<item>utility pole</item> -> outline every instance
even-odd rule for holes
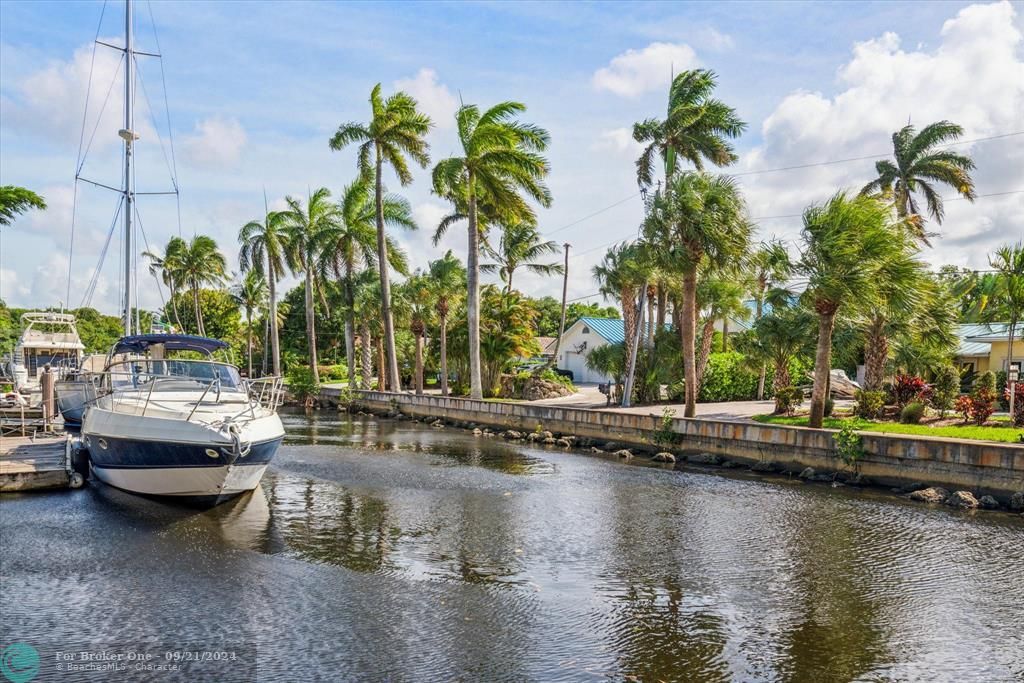
[[[563,244],[564,250],[564,258],[563,281],[559,334],[556,338],[554,350],[552,356],[549,360],[546,367],[553,367],[557,368],[558,356],[561,338],[564,334],[566,318],[567,292],[567,283],[569,268],[569,255],[570,243],[567,242]]]
[[[638,311],[639,318],[636,326],[636,330],[628,364],[628,370],[621,403],[622,408],[631,406],[631,394],[633,389],[635,378],[636,361],[638,349],[641,342],[644,323],[644,317],[646,303],[648,283],[645,279],[641,292]]]

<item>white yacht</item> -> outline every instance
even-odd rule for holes
[[[228,346],[223,341],[187,335],[149,334],[123,337],[112,349],[105,369],[96,382],[96,396],[86,407],[82,428],[82,443],[88,449],[92,474],[105,483],[134,493],[187,498],[217,503],[241,493],[255,489],[285,435],[276,409],[283,393],[280,378],[243,380],[235,366],[214,360],[211,354]],[[190,358],[175,357],[176,352],[189,352]]]
[[[85,348],[78,334],[75,317],[71,314],[33,311],[21,315],[22,331],[8,362],[9,372],[15,393],[20,403],[30,407],[38,406],[41,401],[41,374],[48,366],[60,374],[79,368]]]

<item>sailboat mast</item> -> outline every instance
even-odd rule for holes
[[[132,167],[133,145],[136,138],[133,127],[133,98],[134,80],[132,38],[132,0],[125,0],[125,80],[124,103],[124,129],[119,133],[124,140],[124,175],[123,182],[124,206],[124,286],[123,319],[125,335],[131,335],[133,331],[133,309],[136,305],[134,287],[134,254],[132,221],[134,209],[134,192]]]

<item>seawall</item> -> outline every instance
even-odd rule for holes
[[[862,433],[862,444],[865,454],[859,463],[860,472],[872,481],[889,487],[919,482],[996,497],[1004,502],[1015,492],[1024,490],[1024,445],[902,435]],[[367,410],[379,412],[397,409],[406,414],[529,432],[539,429],[584,438],[618,442],[655,451],[653,435],[661,427],[662,415],[644,415],[518,403],[476,400],[372,391],[356,391],[356,403]],[[834,430],[816,429],[708,419],[672,418],[671,427],[676,436],[671,451],[704,452],[745,463],[772,462],[779,470],[797,472],[809,466],[817,470],[840,470],[843,466],[835,447]]]

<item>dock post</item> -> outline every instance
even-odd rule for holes
[[[44,431],[51,431],[52,429],[55,416],[55,376],[49,363],[45,367],[40,379],[40,383],[42,392],[42,401],[44,424]]]

